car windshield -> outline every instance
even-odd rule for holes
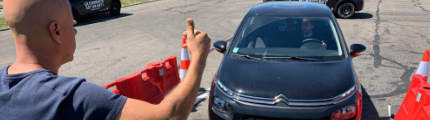
[[[234,41],[233,48],[230,52],[233,54],[244,55],[268,59],[289,59],[293,58],[297,60],[302,60],[302,58],[312,58],[312,60],[337,60],[345,57],[334,25],[330,18],[316,17],[284,17],[262,16],[251,16],[245,20]]]

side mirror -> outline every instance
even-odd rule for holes
[[[213,45],[216,50],[221,53],[224,53],[226,50],[227,42],[225,41],[219,40],[221,41],[216,41]]]
[[[352,44],[350,48],[351,50],[350,56],[351,55],[353,57],[359,56],[361,53],[362,52],[366,50],[366,47],[364,45],[360,44]]]

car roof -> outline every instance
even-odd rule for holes
[[[253,8],[252,7],[248,13],[248,14],[253,15],[272,16],[293,17],[334,17],[332,12],[326,5],[307,2],[294,2],[278,1],[274,1],[272,2],[268,2],[260,4],[255,5]]]

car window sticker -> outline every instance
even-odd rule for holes
[[[237,53],[239,49],[240,48],[236,47],[233,49],[233,53]]]
[[[104,0],[92,0],[84,2],[85,9],[90,10],[96,10],[103,7],[104,5]]]

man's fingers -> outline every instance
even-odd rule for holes
[[[194,33],[193,35],[194,31],[194,21],[190,18],[189,17],[186,21],[186,30],[188,33],[188,34],[192,35],[187,37],[194,37]]]

